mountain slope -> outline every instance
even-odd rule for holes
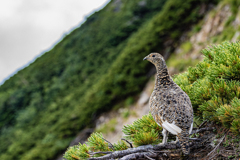
[[[1,131],[0,140],[2,145],[0,147],[0,159],[51,159],[57,155],[60,151],[65,149],[75,134],[86,126],[91,126],[93,121],[97,115],[104,111],[110,110],[116,103],[130,95],[138,93],[143,87],[148,78],[145,74],[151,65],[141,62],[142,58],[150,52],[156,51],[160,52],[164,55],[173,49],[182,32],[188,30],[191,24],[197,22],[203,15],[200,11],[203,7],[207,8],[208,1],[203,0],[199,1],[190,0],[186,1],[180,1],[168,0],[164,6],[165,1],[150,1],[152,0],[139,1],[116,0],[110,2],[105,8],[89,17],[85,23],[68,35],[51,50],[43,55],[28,67],[20,71],[4,83],[0,88],[0,125]]]
[[[237,53],[239,56],[239,43],[231,43],[225,42],[217,46],[213,45],[225,41],[235,42],[240,40],[239,31],[240,17],[239,2],[234,0],[232,1],[223,1],[220,3],[204,16],[204,19],[192,27],[191,31],[181,36],[181,42],[167,61],[167,65],[171,74],[174,74],[185,71],[189,67],[188,71],[182,74],[177,75],[174,79],[190,96],[195,110],[195,120],[196,126],[201,124],[204,120],[211,120],[204,126],[213,126],[217,128],[213,133],[207,132],[207,136],[199,135],[192,135],[203,138],[206,143],[200,149],[196,149],[191,151],[193,157],[197,159],[208,158],[212,159],[215,158],[239,158],[239,102],[237,98],[239,98],[238,88],[239,84],[239,78],[237,69],[239,60]],[[150,126],[148,121],[141,116],[148,113],[149,109],[147,102],[154,86],[154,81],[151,79],[140,96],[135,96],[133,101],[129,103],[130,98],[125,101],[122,108],[104,114],[98,119],[96,132],[101,132],[105,138],[120,150],[126,148],[118,148],[119,142],[116,141],[122,138],[123,135],[125,139],[129,136],[132,143],[135,144],[137,139],[142,144],[148,144],[152,142],[157,143],[161,140],[159,128],[152,121]],[[77,159],[80,157],[89,157],[88,151],[107,151],[111,150],[105,141],[100,144],[101,139],[91,139],[97,134],[92,134],[91,138],[88,139],[87,146],[78,145],[70,148],[65,154],[65,159]],[[204,58],[200,51],[204,48],[207,48],[202,51],[206,59],[195,67],[196,63]],[[151,131],[157,128],[158,132],[153,134]],[[203,80],[202,77],[211,79],[209,81]],[[133,121],[141,117],[143,118],[133,123]],[[139,123],[145,121],[145,126]],[[128,132],[123,134],[122,129]],[[100,147],[103,143],[106,148]],[[147,135],[151,135],[150,141]],[[173,156],[177,156],[175,150]],[[194,69],[188,66],[195,66]],[[207,45],[212,45],[208,49]],[[210,86],[206,87],[210,82]],[[139,136],[144,134],[144,137]],[[216,151],[216,146],[219,146]],[[95,143],[97,140],[99,143]]]

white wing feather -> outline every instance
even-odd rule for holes
[[[177,126],[174,121],[172,123],[166,122],[168,121],[163,121],[162,117],[161,119],[163,123],[162,123],[162,127],[174,135],[176,135],[180,133],[181,133],[182,129]],[[189,130],[189,134],[191,134],[193,128],[193,124],[192,122],[190,129]],[[160,124],[157,125],[161,126]]]
[[[193,128],[193,124],[192,122],[189,132],[190,135],[191,133]]]
[[[180,132],[181,134],[182,129],[180,128],[176,125],[175,125],[174,121],[173,123],[170,123],[166,121],[165,120],[162,124],[163,129],[164,128],[171,133],[175,135],[179,134]]]

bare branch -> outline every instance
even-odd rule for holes
[[[92,152],[88,153],[91,155],[100,154],[108,154],[113,153],[111,151],[103,152],[99,151],[101,152]]]
[[[147,151],[153,154],[157,154],[153,152],[155,151],[149,150]]]
[[[119,159],[120,160],[131,160],[142,159],[140,158],[144,159],[149,158],[147,159],[154,160],[153,158],[157,158],[157,154],[154,155],[148,152],[142,152],[140,153],[135,153],[127,155]]]
[[[218,144],[207,156],[208,157],[209,156],[217,149],[224,139],[226,135],[226,133],[221,139],[221,140]]]
[[[130,146],[132,148],[133,148],[132,143],[127,140],[123,138],[120,139],[123,140],[127,142]]]
[[[178,143],[176,144],[168,143],[164,145],[148,145],[140,146],[135,148],[129,148],[125,150],[120,151],[108,152],[100,152],[92,153],[92,155],[97,153],[108,154],[100,157],[94,157],[87,159],[90,160],[104,160],[115,159],[120,158],[120,160],[142,159],[152,159],[163,156],[167,153],[171,153],[170,154],[174,153],[181,151],[176,149],[181,148],[180,144]],[[200,148],[207,145],[209,142],[199,138],[190,138],[190,140],[194,140],[189,143],[189,147],[192,149]],[[211,131],[215,129],[214,127],[209,127],[205,128],[201,128],[193,131],[192,134],[196,133],[200,133],[206,131]],[[124,140],[125,141],[132,147],[132,143],[123,138],[120,140]],[[163,151],[163,149],[173,149],[175,150],[175,151]]]
[[[200,124],[198,128],[201,129],[199,128],[203,128],[201,127],[207,123],[207,120],[206,120]]]
[[[189,138],[189,140],[199,141],[203,141],[202,140],[201,138]]]
[[[174,144],[168,143],[165,145],[154,145],[156,146],[150,145],[141,146],[134,148],[130,148],[126,150],[118,151],[111,152],[111,153],[100,157],[92,158],[87,159],[90,160],[105,160],[112,159],[121,158],[121,160],[130,160],[136,158],[136,156],[140,158],[144,158],[144,154],[148,153],[147,154],[147,156],[151,158],[156,158],[160,154],[162,155],[168,153],[172,153],[168,151],[161,151],[159,150],[166,149],[176,149],[181,148],[179,144]],[[195,143],[191,142],[189,144],[192,149],[195,148],[199,148],[205,145],[205,144],[198,142]]]
[[[215,129],[214,127],[205,127],[207,128],[202,128],[192,131],[193,132],[189,135],[191,135],[195,133],[200,133],[206,131],[211,131]]]
[[[105,160],[113,158],[113,159],[116,158],[120,158],[125,156],[131,154],[139,152],[147,152],[150,148],[152,151],[153,147],[152,145],[147,145],[145,146],[141,146],[134,148],[130,148],[126,150],[118,151],[113,152],[110,154],[95,158],[89,158],[89,160]]]
[[[102,139],[106,141],[109,145],[109,147],[115,151],[114,146],[107,140],[102,137]]]
[[[199,128],[199,126],[194,120],[194,124]]]
[[[149,157],[145,154],[144,156],[148,159],[151,160],[155,160]]]
[[[118,151],[111,152],[111,153],[100,157],[92,158],[87,159],[90,160],[105,160],[113,158],[120,158],[131,154],[138,155],[133,153],[138,153],[147,152],[149,157],[154,158],[153,153],[151,152],[155,152],[157,156],[158,154],[156,153],[165,153],[169,151],[160,151],[158,150],[165,149],[175,149],[180,148],[182,147],[178,144],[174,144],[168,143],[164,145],[147,145],[141,146],[134,148],[130,148],[126,150]],[[190,146],[194,145],[192,144],[194,143],[190,143]]]

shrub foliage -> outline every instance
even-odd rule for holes
[[[159,133],[161,133],[162,128],[155,122],[151,114],[149,112],[149,114],[142,117],[142,118],[135,121],[134,121],[132,125],[127,125],[123,127],[123,130],[122,130],[125,135],[125,138],[131,141],[136,146],[144,145],[149,144],[155,144],[159,143]]]
[[[72,160],[85,159],[91,157],[98,157],[104,155],[101,153],[92,155],[90,154],[94,152],[105,151],[103,152],[118,150],[123,150],[128,148],[128,145],[127,147],[126,143],[118,141],[117,143],[111,144],[110,144],[106,141],[105,140],[101,133],[93,133],[88,139],[88,140],[85,145],[80,143],[80,144],[76,146],[70,147],[64,155],[64,159],[65,158],[68,160]]]
[[[184,73],[175,76],[174,80],[189,96],[193,105],[195,116],[201,119],[212,121],[221,124],[236,134],[240,134],[240,79],[239,75],[240,69],[240,43],[234,43],[224,42],[222,44],[203,50],[204,60],[196,65],[195,67],[191,67]],[[131,125],[127,125],[123,127],[124,138],[128,139],[136,146],[159,143],[161,139],[161,132],[162,128],[156,123],[150,113],[135,121]],[[102,138],[102,134],[94,133],[87,141],[88,146],[80,144],[80,145],[69,148],[64,157],[69,160],[75,160],[74,156],[79,155],[79,158],[85,158],[79,154],[86,148],[94,148],[90,150],[96,152],[95,147],[100,151],[109,151],[107,144]],[[117,150],[122,150],[127,148],[127,146],[123,147]],[[75,150],[77,147],[80,151]]]
[[[189,96],[191,100],[194,110],[195,116],[205,119],[221,123],[226,127],[231,129],[232,132],[238,133],[240,132],[239,123],[238,125],[240,114],[240,100],[239,102],[240,94],[240,42],[234,43],[225,42],[223,43],[212,47],[208,49],[204,49],[202,52],[204,56],[204,60],[196,65],[196,67],[190,67],[188,71],[175,77],[174,80]]]

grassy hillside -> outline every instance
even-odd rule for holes
[[[68,35],[50,51],[44,54],[28,67],[20,71],[4,83],[0,88],[0,159],[8,160],[15,159],[29,160],[32,159],[53,159],[58,153],[66,148],[77,132],[87,126],[91,126],[93,121],[97,115],[104,111],[109,110],[118,102],[131,95],[139,93],[147,79],[146,73],[151,65],[148,63],[143,63],[142,58],[150,52],[157,51],[164,54],[167,50],[172,50],[182,33],[190,28],[191,24],[195,23],[204,16],[200,12],[201,6],[210,3],[206,0],[197,1],[191,0],[168,0],[165,4],[165,0],[153,1],[149,0],[141,1],[140,0],[132,1],[123,0],[121,1],[111,1],[105,8],[89,17],[85,23]],[[212,0],[211,3],[217,3]]]

